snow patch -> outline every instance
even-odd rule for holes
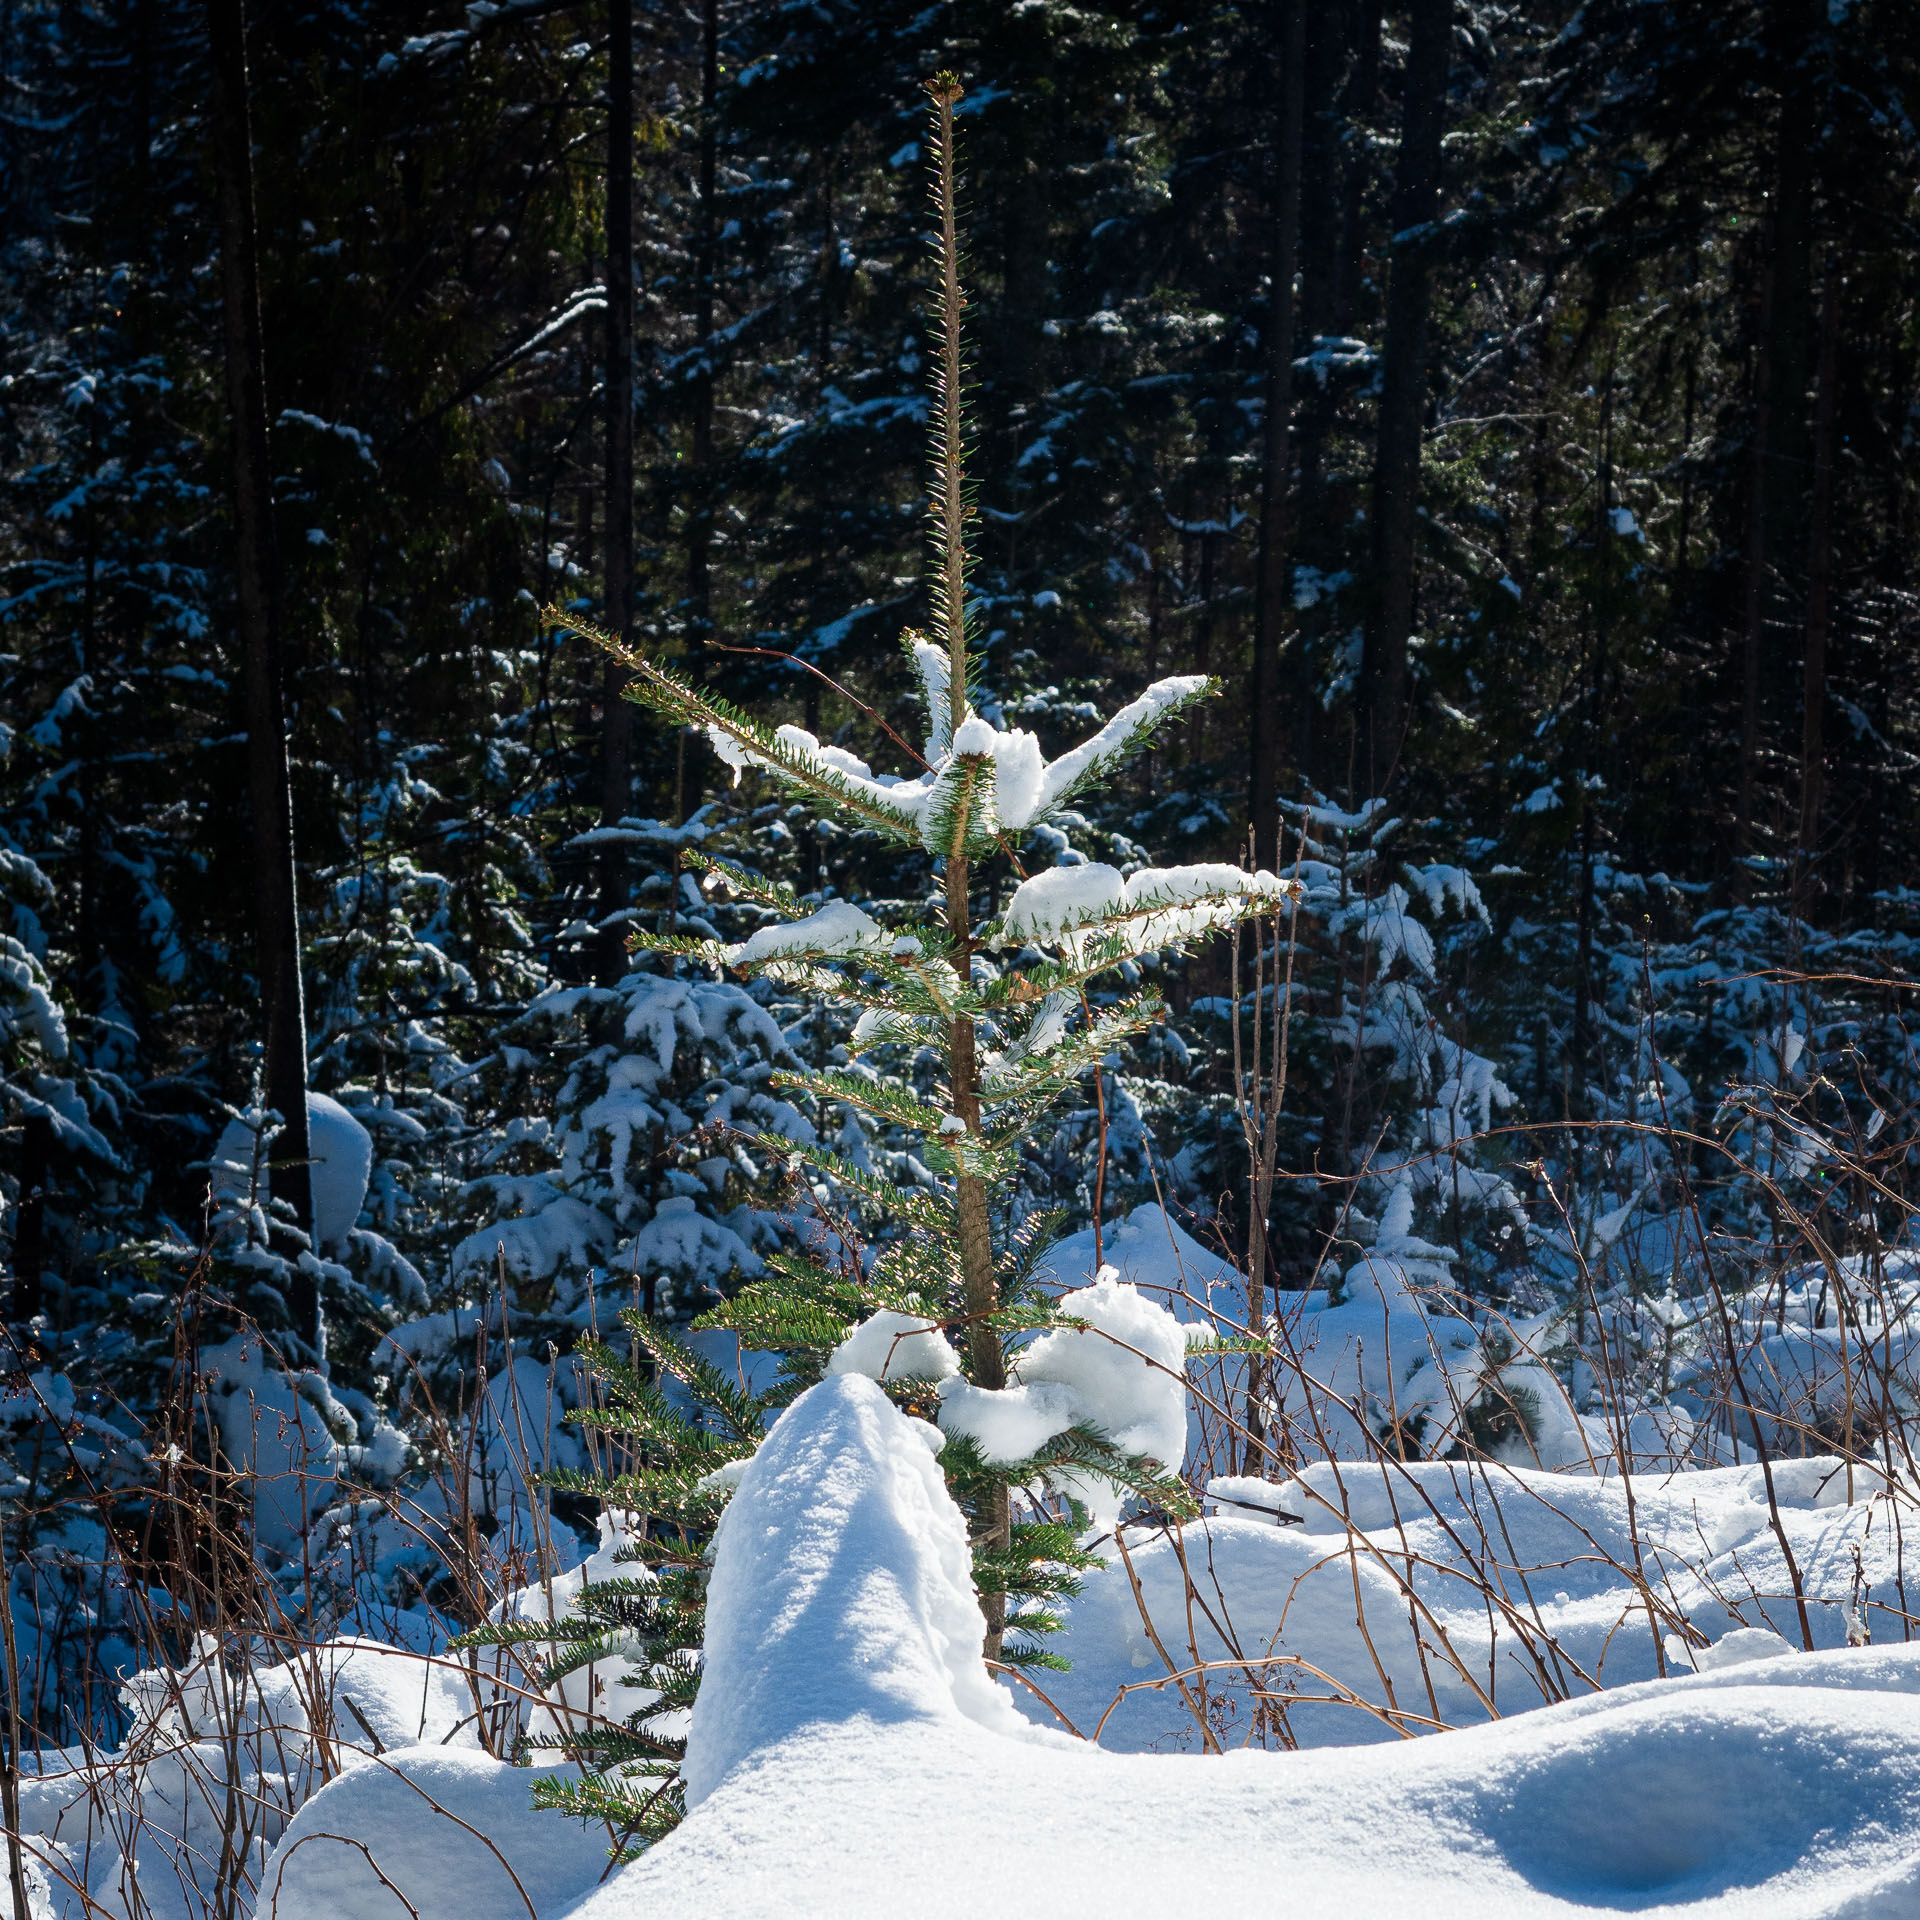
[[[707,1608],[703,1684],[694,1708],[684,1771],[689,1807],[698,1807],[750,1759],[816,1725],[863,1717],[876,1728],[969,1723],[1011,1740],[1036,1737],[981,1664],[984,1623],[972,1586],[971,1555],[964,1522],[924,1441],[872,1380],[844,1372],[825,1379],[794,1401],[758,1450],[718,1528]]]
[[[834,1349],[825,1369],[830,1375],[859,1374],[879,1382],[913,1380],[945,1380],[959,1373],[959,1358],[936,1323],[890,1310],[880,1310],[859,1325]]]

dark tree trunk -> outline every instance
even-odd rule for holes
[[[1783,724],[1789,671],[1778,623],[1782,589],[1792,605],[1792,568],[1803,547],[1812,460],[1808,397],[1814,353],[1812,262],[1817,119],[1810,60],[1817,17],[1809,0],[1774,0],[1769,10],[1770,56],[1781,77],[1781,102],[1774,144],[1765,249],[1761,338],[1756,362],[1754,435],[1741,647],[1741,733],[1735,845],[1742,855],[1753,850],[1758,823],[1760,767]]]
[[[294,839],[284,696],[251,149],[244,0],[206,0],[212,62],[212,120],[221,239],[225,350],[235,521],[235,559],[247,741],[257,956],[266,1027],[266,1096],[284,1123],[271,1159],[274,1198],[290,1205],[301,1226],[311,1228],[304,1016]],[[324,1352],[321,1298],[316,1278],[299,1272],[290,1277],[288,1303],[295,1333],[319,1359]]]
[[[609,9],[608,141],[606,191],[606,308],[604,576],[606,629],[624,643],[632,637],[633,487],[633,41],[631,0],[612,0]],[[631,809],[633,709],[623,696],[628,674],[609,657],[603,669],[603,747],[601,816],[603,825],[615,826]],[[600,854],[599,934],[596,946],[596,978],[602,986],[616,983],[627,969],[626,922],[615,918],[627,904],[628,861],[618,842],[606,845]]]
[[[1768,349],[1771,442],[1763,492],[1770,554],[1796,554],[1802,537],[1812,461],[1808,397],[1815,351],[1814,226],[1815,159],[1819,132],[1811,58],[1816,23],[1813,0],[1774,0],[1775,34],[1774,60],[1783,73],[1781,115],[1773,180],[1771,240],[1771,308]],[[1780,682],[1785,676],[1769,673],[1768,682]]]
[[[712,630],[710,566],[712,526],[715,371],[712,360],[715,317],[718,231],[716,215],[717,168],[718,0],[704,0],[702,18],[702,125],[699,171],[700,199],[697,234],[695,324],[698,360],[693,389],[692,450],[692,487],[687,520],[688,638],[693,649],[703,647]]]
[[[1382,389],[1372,493],[1372,556],[1374,580],[1364,635],[1358,699],[1356,781],[1366,794],[1383,792],[1398,759],[1407,718],[1407,653],[1414,608],[1416,518],[1426,383],[1433,223],[1438,212],[1452,0],[1412,0],[1400,147],[1390,222],[1392,228]]]
[[[1348,134],[1331,294],[1331,330],[1344,335],[1354,331],[1364,266],[1365,201],[1374,166],[1368,143],[1361,130],[1377,104],[1382,33],[1382,0],[1354,0],[1351,63],[1342,107]]]
[[[1772,300],[1772,265],[1769,257],[1762,293],[1753,385],[1754,395],[1750,432],[1745,565],[1743,570],[1740,642],[1740,720],[1733,842],[1736,864],[1751,851],[1757,795],[1757,771],[1760,750],[1764,627],[1769,593],[1769,563],[1767,494],[1772,421],[1771,332]],[[1744,888],[1743,870],[1737,864],[1733,882],[1737,892]]]
[[[1281,63],[1279,117],[1272,158],[1273,240],[1265,390],[1263,476],[1251,683],[1249,690],[1249,808],[1258,865],[1271,869],[1277,861],[1279,750],[1283,726],[1279,697],[1281,647],[1291,604],[1291,567],[1294,286],[1298,250],[1304,85],[1304,0],[1276,0],[1277,39]]]
[[[1832,524],[1835,471],[1836,395],[1841,279],[1830,262],[1820,320],[1813,443],[1813,484],[1809,518],[1806,609],[1803,669],[1800,815],[1797,840],[1802,865],[1817,852],[1824,787],[1824,717],[1827,655],[1831,628]]]
[[[1304,23],[1303,77],[1304,93],[1301,144],[1299,299],[1298,323],[1308,338],[1331,330],[1341,199],[1339,191],[1341,141],[1340,80],[1349,52],[1350,11],[1343,7],[1313,7]]]
[[[53,1134],[51,1122],[42,1114],[25,1116],[19,1173],[13,1259],[14,1274],[7,1318],[25,1339],[25,1329],[44,1310],[43,1275],[47,1252],[45,1222]]]

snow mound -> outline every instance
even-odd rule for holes
[[[316,1235],[322,1251],[343,1249],[358,1220],[369,1185],[373,1154],[371,1135],[347,1108],[323,1093],[307,1093],[311,1185]],[[211,1183],[215,1201],[244,1208],[254,1196],[258,1132],[244,1118],[235,1118],[224,1129],[211,1160]],[[259,1168],[259,1186],[266,1187],[265,1165]]]
[[[971,1557],[964,1524],[922,1435],[864,1374],[831,1375],[794,1402],[757,1452],[720,1524],[708,1600],[704,1679],[693,1713],[685,1770],[689,1805],[704,1801],[743,1762],[817,1726],[857,1719],[879,1729],[914,1721],[981,1725],[1008,1742],[1038,1737],[989,1678],[979,1656],[985,1626],[971,1585]]]
[[[359,1757],[297,1813],[265,1867],[259,1910],[280,1920],[475,1920],[544,1920],[593,1887],[606,1871],[607,1834],[532,1806],[530,1785],[546,1768],[515,1768],[472,1749],[416,1747],[389,1758]]]
[[[981,1667],[963,1526],[919,1437],[870,1380],[833,1376],[794,1403],[749,1467],[718,1536],[703,1686],[689,1755],[690,1817],[673,1836],[569,1909],[572,1920],[726,1920],[726,1916],[881,1915],[973,1916],[1002,1910],[1084,1916],[1272,1911],[1282,1889],[1289,1920],[1317,1915],[1542,1916],[1646,1911],[1785,1920],[1911,1915],[1920,1907],[1920,1655],[1903,1648],[1805,1655],[1593,1696],[1477,1728],[1381,1746],[1293,1754],[1238,1751],[1213,1760],[1114,1754],[1024,1725]]]
[[[1232,1662],[1204,1676],[1209,1703],[1239,1739],[1258,1711],[1250,1689],[1323,1696],[1330,1691],[1284,1661],[1305,1660],[1360,1701],[1464,1727],[1498,1715],[1509,1721],[1564,1699],[1746,1661],[1802,1645],[1798,1610],[1758,1466],[1606,1479],[1464,1462],[1320,1463],[1278,1483],[1225,1475],[1208,1483],[1214,1513],[1176,1537],[1146,1526],[1129,1528],[1132,1572],[1168,1646],[1184,1660]],[[1843,1650],[1856,1623],[1879,1641],[1901,1640],[1902,1547],[1886,1497],[1837,1504],[1835,1461],[1776,1462],[1779,1518],[1801,1578],[1815,1647]],[[1072,1669],[1045,1682],[1049,1695],[1077,1725],[1098,1724],[1121,1687],[1166,1673],[1145,1631],[1127,1573],[1114,1558],[1063,1609],[1067,1631],[1053,1644]],[[1171,1687],[1130,1693],[1106,1723],[1105,1746],[1134,1751],[1179,1751],[1195,1741],[1192,1715]],[[1361,1707],[1295,1698],[1268,1702],[1303,1748],[1394,1741],[1392,1727]],[[1183,1555],[1209,1606],[1189,1611]],[[1640,1565],[1660,1601],[1651,1617],[1634,1573]],[[1765,1664],[1798,1673],[1809,1658],[1798,1652]],[[1022,1708],[1044,1724],[1048,1710],[1029,1699]],[[1868,1596],[1855,1614],[1856,1572]]]

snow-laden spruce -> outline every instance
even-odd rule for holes
[[[563,1638],[566,1662],[590,1662],[619,1634],[659,1703],[690,1702],[700,1683],[683,1656],[704,1605],[699,1548],[779,1411],[824,1377],[867,1375],[910,1416],[939,1419],[942,1477],[970,1523],[986,1658],[1041,1663],[1058,1602],[1093,1560],[1080,1538],[1096,1512],[1110,1521],[1132,1497],[1174,1514],[1196,1511],[1181,1466],[1187,1345],[1179,1325],[1110,1275],[1060,1301],[1034,1277],[1044,1246],[1011,1206],[1021,1147],[1049,1106],[1162,1011],[1150,990],[1095,1011],[1090,986],[1125,963],[1280,909],[1291,889],[1275,876],[1221,865],[1027,874],[1021,858],[1036,830],[1112,773],[1156,731],[1213,691],[1204,677],[1162,679],[1052,758],[1032,732],[995,725],[971,689],[960,294],[951,141],[956,82],[933,86],[938,240],[930,506],[932,634],[907,633],[904,644],[927,711],[917,763],[889,773],[797,726],[769,727],[629,645],[589,632],[627,671],[629,696],[704,736],[739,777],[752,771],[849,826],[935,857],[942,889],[933,913],[793,893],[736,863],[689,851],[685,863],[766,917],[744,940],[640,935],[635,944],[714,968],[817,990],[860,1010],[846,1066],[784,1071],[778,1081],[917,1140],[927,1185],[903,1188],[819,1141],[762,1135],[766,1155],[869,1211],[870,1250],[789,1247],[697,1326],[731,1330],[746,1349],[779,1356],[780,1376],[767,1392],[748,1392],[647,1316],[629,1315],[633,1339],[700,1409],[696,1421],[611,1349],[588,1348],[609,1403],[583,1416],[613,1429],[642,1468],[592,1492],[651,1517],[641,1554],[660,1578],[619,1590],[585,1589],[569,1622],[493,1635]],[[639,1725],[576,1750],[610,1768],[555,1799],[645,1842],[668,1830],[678,1803],[673,1750]],[[972,873],[986,859],[1004,859],[1022,878],[1003,913],[982,916]],[[884,1074],[859,1056],[897,1048],[934,1073]]]

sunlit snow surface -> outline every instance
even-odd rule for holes
[[[1369,1747],[1206,1757],[1104,1754],[1028,1720],[982,1676],[963,1531],[923,1437],[864,1376],[831,1377],[789,1411],[745,1475],[719,1537],[704,1683],[688,1763],[694,1808],[679,1833],[569,1909],[578,1920],[826,1914],[1549,1914],[1628,1911],[1767,1916],[1912,1916],[1920,1904],[1920,1652],[1860,1650],[1788,1657],[1589,1696],[1480,1727]]]

